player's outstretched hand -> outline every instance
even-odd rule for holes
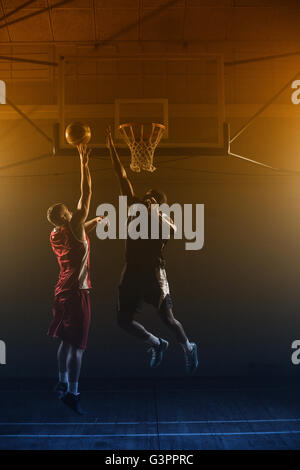
[[[99,216],[95,219],[97,219],[97,224],[101,224],[100,223],[104,225],[105,226],[109,227],[110,226],[110,222],[108,216]]]
[[[77,146],[78,150],[82,164],[87,165],[89,161],[89,157],[91,152],[91,149],[88,149],[86,144],[81,144]]]
[[[106,140],[106,144],[107,148],[110,148],[113,144],[113,140],[112,135],[111,126],[109,126],[106,128],[106,132],[105,136]]]

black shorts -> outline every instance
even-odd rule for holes
[[[172,308],[172,300],[170,295],[168,282],[165,269],[161,267],[151,267],[146,270],[145,267],[126,265],[122,273],[119,288],[118,311],[120,312],[128,313],[141,312],[142,308],[144,302],[150,304],[160,311]]]

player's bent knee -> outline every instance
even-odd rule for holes
[[[73,346],[70,346],[71,355],[76,357],[79,358],[82,356],[85,350],[84,349]]]
[[[169,317],[169,315],[166,319],[166,323],[170,326],[173,327],[178,325],[178,321],[173,317]]]
[[[159,310],[159,314],[164,323],[171,325],[176,325],[177,321],[174,316],[172,311],[169,309],[162,308]]]

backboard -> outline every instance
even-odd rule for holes
[[[157,122],[166,126],[166,132],[155,153],[162,155],[183,155],[188,154],[215,155],[227,153],[228,143],[228,133],[224,121],[224,81],[223,58],[221,54],[177,54],[145,55],[131,56],[111,56],[65,57],[60,60],[59,71],[59,127],[56,127],[56,154],[73,154],[74,150],[69,147],[64,138],[64,128],[72,121],[83,121],[90,125],[92,132],[91,146],[98,149],[97,154],[105,154],[105,129],[109,124],[114,130],[114,136],[121,153],[128,154],[118,129],[119,125],[127,122],[146,123]],[[91,101],[91,87],[95,92]]]

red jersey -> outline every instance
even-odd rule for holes
[[[89,260],[90,254],[90,242],[87,234],[85,242],[78,240],[73,233],[69,225],[65,225],[57,229],[53,230],[50,235],[50,242],[53,250],[57,258],[60,270],[58,282],[55,287],[55,296],[62,292],[80,289],[91,289],[90,274],[90,264]]]

